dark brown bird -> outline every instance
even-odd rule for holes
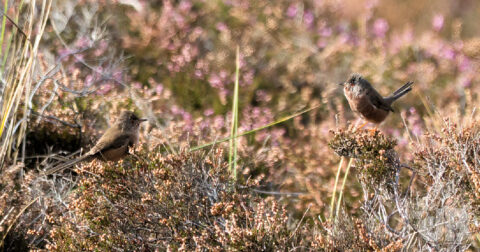
[[[96,158],[103,161],[117,161],[119,160],[128,154],[128,148],[134,146],[138,141],[138,132],[140,123],[147,120],[138,118],[132,111],[123,111],[112,127],[109,128],[102,136],[91,150],[84,155],[76,159],[68,161],[65,163],[46,171],[44,175],[49,175],[67,168],[71,167],[76,164],[84,161],[88,161]]]
[[[391,107],[392,103],[412,90],[413,81],[409,81],[388,97],[383,97],[373,88],[371,84],[358,73],[354,73],[346,82],[339,84],[343,86],[344,94],[347,99],[351,109],[360,116],[364,120],[378,124],[385,120],[390,111],[394,112],[393,108]]]

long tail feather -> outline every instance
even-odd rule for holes
[[[410,88],[413,84],[414,82],[412,81],[410,81],[408,82],[394,92],[392,96],[394,96],[408,88]]]
[[[412,88],[410,87],[407,89],[403,90],[398,93],[397,93],[392,96],[393,100],[394,101],[398,99],[406,94],[412,90]]]
[[[81,162],[86,161],[91,158],[93,158],[89,155],[85,155],[76,159],[71,160],[52,168],[46,171],[41,175],[47,176],[52,174],[63,170],[71,167]]]
[[[390,96],[385,98],[384,100],[387,104],[391,104],[396,100],[403,96],[412,90],[413,81],[410,81],[408,82],[398,89]]]

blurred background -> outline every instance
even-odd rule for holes
[[[29,8],[29,3],[4,0],[5,12],[23,29],[30,26],[32,44],[35,35],[39,35],[37,58],[40,62],[31,67],[32,93],[30,103],[32,122],[25,126],[25,157],[61,152],[69,153],[92,144],[120,110],[130,107],[150,119],[150,125],[142,129],[142,141],[147,144],[156,141],[177,146],[197,146],[229,135],[235,71],[235,52],[238,45],[240,52],[239,132],[255,129],[283,117],[314,106],[319,108],[283,123],[240,139],[239,147],[241,180],[258,179],[262,190],[300,194],[296,197],[279,197],[288,207],[290,215],[300,218],[308,208],[308,216],[326,215],[340,157],[336,156],[327,144],[332,135],[329,131],[359,123],[356,116],[351,112],[339,86],[353,72],[359,72],[374,85],[380,93],[386,96],[408,81],[414,81],[413,91],[394,104],[395,113],[379,126],[380,130],[398,142],[396,149],[404,163],[413,162],[414,154],[425,141],[425,132],[440,132],[447,118],[460,125],[478,118],[475,108],[478,103],[480,55],[480,23],[478,17],[480,2],[473,0],[385,0],[261,1],[257,0],[169,1],[118,0],[46,1]],[[22,40],[22,33],[11,22],[4,20],[6,42],[10,35],[13,43],[2,42],[2,74],[11,74],[15,68],[15,44]],[[345,196],[346,208],[353,214],[358,213],[362,192],[353,170]],[[41,161],[31,159],[23,161],[32,168]],[[18,155],[5,157],[5,164],[17,159]],[[48,11],[48,17],[42,30],[41,17]],[[10,118],[12,126],[21,121],[20,117]],[[19,140],[12,140],[11,144],[21,150]],[[7,93],[7,88],[3,82],[2,92]]]

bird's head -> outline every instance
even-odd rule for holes
[[[117,120],[118,123],[125,129],[134,129],[138,128],[141,122],[147,121],[147,119],[143,119],[138,117],[136,114],[131,111],[122,111],[122,112]]]
[[[357,90],[355,91],[359,92],[363,90],[368,89],[371,84],[365,79],[364,79],[362,75],[358,73],[353,73],[347,80],[346,82],[338,84],[344,87],[345,92],[346,91],[352,91]]]

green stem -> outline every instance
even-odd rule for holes
[[[340,206],[343,195],[344,190],[345,186],[349,171],[350,168],[354,159],[352,158],[350,158],[344,177],[342,184],[341,190],[340,191],[339,198],[337,202],[336,213],[335,217],[334,222],[336,222],[336,219],[339,214]]]

